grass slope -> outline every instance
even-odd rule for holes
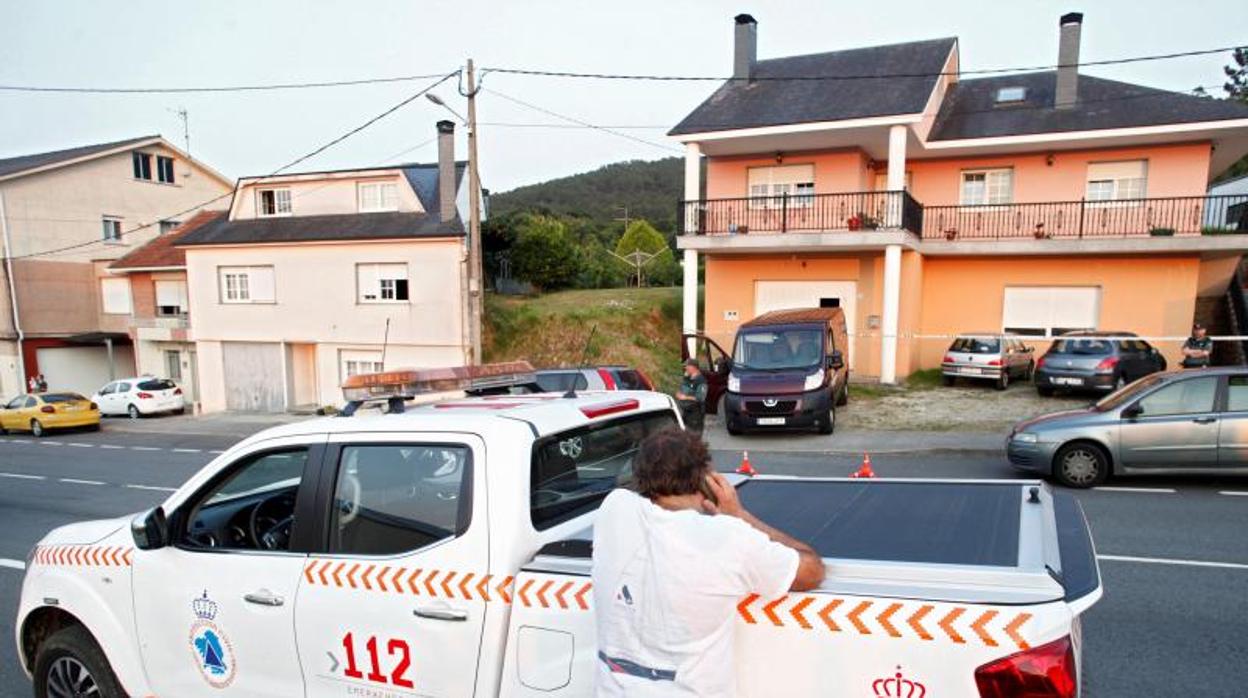
[[[564,291],[528,298],[487,295],[482,352],[486,362],[525,359],[538,368],[602,364],[622,364],[642,369],[664,392],[674,392],[679,381],[680,365],[681,299],[679,288],[623,288],[613,289]],[[586,343],[594,326],[594,337],[586,351]]]

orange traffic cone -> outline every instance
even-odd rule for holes
[[[876,477],[871,465],[869,454],[864,452],[864,457],[859,469],[850,475],[851,478],[874,478]]]
[[[743,451],[743,458],[739,467],[737,468],[736,473],[749,476],[752,476],[758,474],[750,462],[748,455],[748,451]]]

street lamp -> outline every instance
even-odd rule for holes
[[[435,94],[430,92],[425,94],[426,98],[431,102],[446,109],[458,119],[462,125],[467,125],[467,120],[447,104],[438,96]]]

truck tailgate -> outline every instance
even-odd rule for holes
[[[1100,597],[1100,583],[1090,537],[1077,501],[1038,482],[792,480],[757,477],[738,486],[743,503],[759,517],[812,543],[828,562],[828,578],[820,590],[767,599],[750,594],[738,603],[737,671],[739,695],[976,696],[975,669],[999,659],[1068,638],[1077,662],[1080,648],[1079,615]],[[548,547],[517,577],[504,676],[503,695],[591,695],[596,662],[592,600],[589,588],[588,530],[580,539]]]

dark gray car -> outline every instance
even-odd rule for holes
[[[1166,360],[1156,349],[1130,332],[1072,332],[1061,335],[1036,362],[1034,381],[1039,394],[1047,396],[1060,389],[1109,392],[1118,389],[1139,378],[1166,369]]]
[[[1218,367],[1151,374],[1116,391],[1086,409],[1051,414],[1017,423],[1007,440],[1008,461],[1020,470],[1052,477],[1073,488],[1098,485],[1111,475],[1154,474],[1248,474],[1248,367]]]

